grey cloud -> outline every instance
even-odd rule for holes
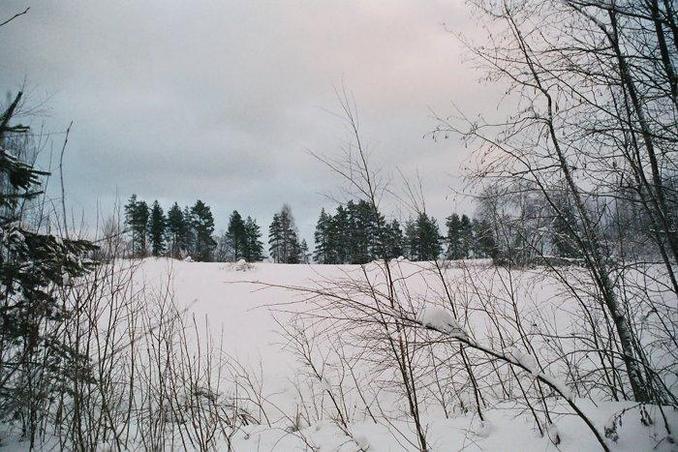
[[[99,199],[104,209],[111,204],[117,190],[123,199],[133,192],[146,199],[188,202],[200,197],[213,205],[220,227],[224,227],[227,213],[235,208],[255,215],[265,227],[274,209],[287,200],[292,206],[305,237],[309,239],[320,206],[330,204],[321,194],[338,189],[339,181],[308,155],[307,149],[326,154],[337,152],[346,136],[340,121],[326,112],[337,108],[333,87],[343,84],[352,91],[360,109],[363,130],[376,162],[427,175],[426,192],[432,213],[442,219],[455,205],[448,186],[457,184],[458,167],[467,153],[454,142],[439,144],[422,137],[434,127],[428,110],[450,111],[450,101],[475,110],[487,104],[497,92],[473,83],[478,74],[462,62],[462,49],[444,28],[473,33],[474,25],[462,1],[251,2],[169,1],[122,2],[49,0],[32,5],[30,13],[0,31],[0,87],[15,90],[26,78],[35,91],[50,93],[50,115],[43,119],[51,130],[63,130],[71,119],[75,122],[66,168],[69,195],[74,206],[91,212]],[[0,5],[1,17],[24,7],[24,1],[9,0]]]

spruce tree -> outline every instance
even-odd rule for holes
[[[329,239],[333,257],[333,263],[342,264],[350,263],[351,253],[351,235],[350,237],[351,224],[348,212],[343,206],[339,205],[336,210],[336,212],[332,219],[330,226]]]
[[[467,215],[463,214],[460,220],[460,242],[461,258],[469,258],[473,244],[473,236],[472,223],[470,219]]]
[[[214,247],[216,247],[216,243],[212,236],[214,232],[214,220],[210,208],[199,199],[191,209],[191,220],[195,243],[194,247],[195,251],[193,258],[198,261],[203,261],[208,262],[212,260]]]
[[[329,232],[330,232],[330,224],[332,220],[331,216],[327,214],[323,207],[321,210],[320,216],[316,224],[316,227],[314,235],[315,245],[313,256],[315,262],[323,264],[332,263]]]
[[[495,233],[489,221],[483,220],[474,220],[473,222],[475,250],[477,256],[482,257],[496,259],[499,255],[499,248],[495,239]]]
[[[233,261],[236,261],[246,256],[247,252],[247,240],[245,224],[240,214],[235,209],[229,218],[228,231],[227,229],[228,242],[230,245]]]
[[[301,259],[301,247],[298,239],[296,226],[289,205],[284,204],[280,212],[276,213],[269,228],[269,237],[270,253],[275,262],[284,263],[299,263]]]
[[[10,105],[0,116],[0,260],[0,358],[0,421],[21,420],[23,433],[33,449],[38,427],[36,419],[47,418],[46,407],[51,406],[53,393],[63,390],[67,375],[77,374],[80,379],[93,378],[89,358],[81,352],[68,346],[63,339],[63,322],[72,316],[69,304],[59,296],[75,281],[87,273],[95,264],[87,258],[97,249],[91,242],[46,234],[30,227],[24,217],[26,210],[22,206],[35,202],[42,193],[41,181],[48,173],[37,170],[30,164],[20,160],[11,149],[10,138],[25,136],[29,131],[28,127],[11,123],[22,96],[20,92]]]
[[[194,215],[191,207],[185,206],[182,213],[184,224],[183,235],[181,239],[181,248],[184,249],[189,256],[193,256],[197,253],[196,248],[196,236]]]
[[[177,203],[175,202],[167,213],[167,232],[169,236],[169,248],[170,256],[174,258],[180,258],[185,235],[186,235],[186,226],[183,214]]]
[[[248,216],[245,222],[245,247],[244,258],[249,262],[255,262],[263,259],[263,244],[261,240],[261,231],[255,220]]]
[[[310,259],[311,257],[309,251],[308,245],[305,239],[302,239],[300,246],[300,262],[306,264],[310,263]]]
[[[398,258],[404,254],[403,243],[403,234],[399,222],[394,219],[391,223],[386,226],[386,229],[384,241],[384,246],[385,258],[389,259],[394,258]]]
[[[150,214],[148,206],[145,201],[139,201],[134,193],[125,207],[126,222],[132,235],[132,254],[136,257],[145,257],[147,254],[147,240],[148,222]]]
[[[284,203],[279,215],[282,235],[283,262],[288,263],[299,263],[301,260],[300,252],[301,254],[300,243],[298,239],[297,230],[290,206]]]
[[[414,225],[414,233],[415,237],[412,239],[412,245],[414,249],[413,258],[418,261],[433,260],[437,259],[441,251],[440,236],[436,220],[432,217],[429,217],[426,213],[422,212],[418,216]]]
[[[273,217],[272,221],[269,227],[269,253],[274,262],[278,263],[282,261],[282,253],[281,249],[282,245],[282,230],[280,222],[280,218],[277,212]]]
[[[576,234],[576,221],[572,205],[567,200],[564,195],[559,197],[555,197],[558,210],[555,214],[552,222],[553,244],[557,255],[566,258],[577,258],[581,257],[581,248],[578,244]]]
[[[447,258],[454,260],[465,257],[463,253],[462,236],[462,228],[461,221],[458,214],[454,213],[448,217],[446,222],[447,230]]]
[[[161,256],[165,251],[166,220],[163,210],[156,199],[153,204],[150,215],[149,230],[149,236],[151,244],[151,251],[153,256]]]
[[[374,210],[370,204],[361,199],[357,204],[350,201],[347,204],[347,210],[349,214],[349,228],[345,236],[349,241],[351,253],[350,262],[356,264],[361,264],[366,263],[374,259],[375,244],[378,244],[378,237],[379,233],[377,225],[377,219],[374,214]]]

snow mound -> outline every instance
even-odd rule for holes
[[[419,322],[425,327],[434,329],[438,331],[459,337],[466,338],[466,334],[457,321],[453,317],[449,311],[441,307],[432,307],[428,306],[423,308],[420,312],[418,318]]]
[[[193,260],[191,256],[189,256],[191,255],[187,256],[182,260],[185,262],[193,262]]]
[[[232,267],[235,271],[246,271],[250,270],[254,268],[254,266],[243,259],[241,259],[234,263]]]

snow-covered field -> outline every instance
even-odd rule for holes
[[[306,287],[327,286],[328,282],[340,279],[365,279],[360,266],[287,265],[260,263],[245,271],[230,264],[180,262],[162,259],[147,259],[141,268],[144,279],[149,285],[167,281],[167,274],[171,274],[175,300],[179,305],[188,307],[198,320],[207,320],[213,333],[223,337],[223,349],[247,368],[262,370],[263,393],[284,411],[306,402],[300,398],[305,381],[314,379],[291,350],[278,322],[285,324],[297,313],[318,306],[304,301],[304,293],[275,286]],[[489,401],[485,422],[481,422],[473,410],[463,412],[452,407],[445,415],[431,397],[424,397],[422,392],[423,418],[430,450],[598,450],[599,446],[582,421],[571,413],[563,402],[555,402],[552,407],[553,425],[561,440],[558,446],[553,445],[547,434],[540,436],[524,405],[507,400]],[[414,430],[403,403],[392,393],[383,390],[382,402],[394,405],[382,408],[393,417],[387,422],[377,418],[377,425],[359,407],[354,393],[346,398],[357,406],[347,409],[352,413],[350,438],[332,421],[333,409],[326,399],[314,425],[302,426],[301,434],[293,434],[290,419],[273,413],[272,426],[247,426],[233,437],[234,450],[305,450],[315,446],[319,450],[408,450],[413,448]],[[602,401],[598,403],[582,399],[578,402],[601,431],[610,426],[615,414],[630,408],[623,418],[616,442],[607,440],[615,450],[674,450],[675,446],[665,441],[657,412],[650,413],[656,420],[653,425],[644,425],[634,403]],[[538,312],[542,319],[551,319],[555,331],[567,328],[571,311],[553,284],[538,271],[527,271],[512,275],[513,294],[521,305],[523,317]],[[486,262],[479,261],[443,270],[453,295],[462,305],[478,294],[504,292],[506,283]],[[416,308],[440,299],[441,286],[430,270],[431,264],[400,262],[396,267],[407,283],[408,298]],[[474,278],[475,293],[470,294],[454,282]],[[368,278],[379,279],[380,267],[375,263],[366,265]],[[343,388],[328,376],[334,369],[328,357],[327,379],[335,392]],[[481,321],[473,326],[481,341],[489,327]],[[667,415],[674,432],[678,425],[678,415],[669,409]],[[365,376],[379,366],[363,365],[358,366]],[[472,311],[467,320],[474,323]],[[373,385],[368,375],[366,385]],[[323,350],[322,342],[315,347]],[[306,388],[315,387],[312,381]]]
[[[202,263],[150,258],[134,264],[134,293],[146,294],[140,299],[151,304],[152,294],[166,294],[184,314],[187,346],[183,351],[178,331],[165,330],[173,345],[148,352],[164,327],[152,327],[140,348],[145,368],[136,370],[139,387],[136,405],[154,415],[157,381],[189,371],[185,381],[219,381],[218,386],[188,388],[175,399],[194,398],[196,392],[245,419],[226,432],[208,425],[198,427],[217,436],[210,449],[243,451],[302,450],[327,451],[390,451],[417,450],[417,435],[397,367],[377,325],[358,322],[374,315],[365,310],[364,318],[342,305],[342,299],[373,301],[369,293],[385,290],[383,264],[376,262],[361,266]],[[546,273],[537,269],[511,272],[493,267],[487,261],[452,262],[439,269],[432,263],[391,262],[395,288],[405,316],[421,324],[405,335],[428,451],[482,450],[563,451],[601,450],[599,441],[565,401],[537,382],[537,375],[546,375],[564,390],[591,421],[612,451],[677,450],[667,437],[666,429],[678,430],[678,412],[627,402],[613,402],[598,370],[586,351],[576,350],[586,343],[569,337],[581,328],[576,304]],[[530,372],[515,369],[467,347],[465,354],[476,380],[472,382],[460,356],[457,338],[467,335],[485,347],[504,351],[526,365]],[[160,417],[160,423],[171,426],[160,430],[172,439],[163,441],[165,449],[182,450],[189,441],[176,432],[182,422],[169,415]],[[177,366],[171,374],[152,367],[174,358],[191,363],[188,367]],[[133,431],[158,429],[158,422],[132,428],[134,439],[143,437]],[[479,418],[473,386],[479,390],[484,421]],[[7,450],[25,450],[25,444],[4,440]],[[147,437],[129,442],[147,450]],[[213,363],[194,358],[200,353],[213,356]],[[102,443],[99,450],[115,450],[114,442]],[[572,272],[572,281],[582,277],[578,269],[562,269]],[[151,305],[148,311],[159,316],[159,306]],[[451,319],[451,299],[459,322]],[[544,404],[536,395],[545,391],[548,396]],[[58,448],[56,443],[48,441],[43,448]],[[568,353],[568,366],[559,354]],[[163,358],[153,363],[155,352]],[[209,423],[211,413],[201,421]]]

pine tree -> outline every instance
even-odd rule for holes
[[[299,263],[301,259],[300,254],[300,245],[297,234],[297,230],[290,206],[284,203],[279,215],[283,242],[284,259],[283,262],[288,263]]]
[[[577,258],[581,257],[580,245],[578,246],[576,235],[576,221],[572,206],[564,196],[555,197],[558,210],[555,214],[552,224],[553,238],[553,245],[558,256],[566,258]]]
[[[261,241],[261,231],[255,220],[248,216],[245,222],[245,247],[244,258],[249,262],[255,262],[263,259],[263,244]]]
[[[181,239],[181,248],[190,256],[197,254],[196,245],[196,233],[194,225],[195,221],[193,212],[190,206],[185,206],[182,213],[184,225],[183,235]]]
[[[270,253],[275,262],[284,263],[299,263],[301,259],[300,254],[301,251],[293,216],[290,207],[285,203],[280,212],[276,213],[269,228],[269,237]]]
[[[184,244],[184,238],[186,234],[186,227],[183,214],[177,203],[175,202],[167,213],[167,232],[169,236],[169,248],[170,256],[174,258],[179,258],[181,255],[181,251]]]
[[[308,245],[305,239],[303,239],[300,246],[300,262],[306,264],[310,263],[310,262],[311,254],[310,256]]]
[[[408,226],[407,231],[410,236],[407,239],[410,249],[411,259],[419,261],[432,260],[437,259],[441,251],[440,237],[437,223],[435,219],[422,212],[418,216],[415,222]]]
[[[453,260],[460,259],[464,257],[462,241],[462,228],[461,221],[458,214],[454,213],[448,217],[446,222],[447,230],[447,258]]]
[[[330,248],[333,256],[332,263],[343,264],[350,263],[351,253],[351,238],[350,234],[351,226],[348,211],[341,205],[337,207],[336,212],[332,219],[330,226],[329,235]]]
[[[472,223],[470,219],[467,215],[463,214],[460,220],[461,244],[461,258],[468,258],[471,254],[471,250],[473,246],[473,234]]]
[[[269,253],[274,262],[278,263],[282,261],[282,253],[281,249],[282,245],[282,230],[280,222],[280,218],[277,212],[273,217],[272,221],[269,227]]]
[[[349,216],[348,229],[345,237],[349,240],[351,255],[349,259],[351,263],[358,264],[366,263],[376,258],[375,252],[379,242],[379,233],[377,219],[374,210],[370,204],[361,199],[357,204],[350,201],[347,204],[347,211]]]
[[[303,258],[302,255],[302,248],[301,244],[298,240],[296,233],[289,243],[289,253],[287,257],[286,263],[291,264],[297,264],[301,263]]]
[[[390,234],[390,225],[387,224],[385,217],[371,206],[370,207],[370,224],[369,222],[370,233],[368,237],[368,250],[369,260],[389,258],[394,257],[391,256],[387,246]]]
[[[474,248],[476,256],[495,259],[499,254],[499,248],[495,239],[495,234],[489,221],[481,220],[474,220],[473,222]]]
[[[405,223],[404,234],[404,253],[408,259],[413,261],[418,260],[418,234],[416,224],[410,217]]]
[[[332,263],[330,237],[329,237],[332,218],[331,216],[327,214],[323,207],[321,210],[320,216],[316,224],[316,227],[314,235],[315,245],[313,256],[314,261],[318,263],[325,264]]]
[[[198,261],[203,261],[208,262],[212,260],[214,247],[216,247],[216,243],[212,236],[214,232],[214,220],[210,208],[199,199],[191,209],[191,220],[195,243],[194,248],[195,254],[193,258]]]
[[[145,257],[147,254],[147,235],[149,215],[149,209],[146,201],[139,201],[134,193],[125,207],[126,222],[132,234],[132,254],[136,257]]]
[[[389,259],[394,258],[398,258],[404,254],[403,243],[403,234],[399,222],[394,219],[391,223],[386,226],[386,229],[384,241],[384,246],[385,258]]]
[[[149,230],[149,236],[151,244],[151,251],[153,256],[161,256],[165,251],[166,220],[163,210],[156,199],[153,204],[150,215]]]
[[[236,261],[244,257],[247,252],[247,240],[245,224],[240,214],[234,209],[229,219],[227,234],[233,260]]]

